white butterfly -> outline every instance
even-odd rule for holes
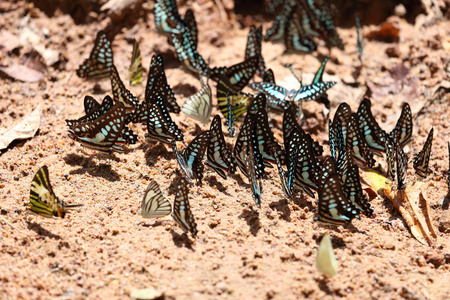
[[[172,210],[171,202],[163,195],[159,186],[153,179],[149,184],[143,198],[142,203],[142,216],[145,218],[158,218],[166,216],[170,214]]]

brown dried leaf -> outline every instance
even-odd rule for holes
[[[381,24],[378,29],[374,30],[373,30],[365,35],[366,38],[370,40],[375,40],[382,41],[390,43],[398,42],[399,41],[399,37],[400,29],[395,25],[389,22],[384,22],[386,23]]]
[[[44,79],[44,75],[40,72],[27,67],[22,65],[21,65],[16,64],[9,67],[0,67],[0,71],[4,73],[8,76],[14,79],[26,82],[36,82],[40,81]]]
[[[30,138],[34,136],[38,129],[40,124],[41,104],[39,104],[34,111],[13,127],[7,130],[0,134],[0,150],[6,149],[11,142],[18,139],[26,139]]]

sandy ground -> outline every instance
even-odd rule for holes
[[[450,297],[450,213],[439,205],[447,192],[449,124],[448,118],[450,114],[448,88],[450,41],[450,23],[444,19],[418,26],[396,17],[389,19],[401,29],[398,44],[366,40],[363,66],[357,59],[355,29],[338,29],[346,45],[345,52],[333,48],[324,78],[339,81],[329,93],[333,111],[344,100],[355,110],[368,85],[370,89],[374,115],[384,130],[391,131],[398,117],[403,100],[410,103],[414,116],[414,136],[410,156],[420,150],[430,128],[434,127],[433,149],[426,191],[438,237],[433,247],[423,245],[413,238],[402,218],[389,201],[379,196],[371,200],[376,216],[371,219],[364,217],[353,222],[354,228],[331,229],[318,226],[313,220],[318,208],[313,199],[301,197],[290,203],[284,198],[276,169],[271,169],[263,183],[262,207],[258,210],[253,202],[247,179],[239,173],[224,180],[207,169],[203,186],[190,188],[190,203],[198,225],[198,238],[194,240],[185,235],[170,216],[156,221],[143,219],[139,214],[142,195],[149,181],[154,178],[172,201],[174,190],[170,183],[179,175],[172,149],[144,141],[145,128],[135,125],[140,141],[125,154],[103,155],[83,148],[68,138],[65,120],[83,116],[83,97],[88,94],[99,100],[110,93],[110,80],[95,82],[82,80],[74,74],[78,66],[89,54],[96,33],[110,21],[102,14],[97,22],[76,26],[70,16],[58,12],[51,18],[25,1],[14,7],[10,2],[2,2],[0,27],[19,37],[27,29],[41,38],[45,47],[57,51],[64,62],[57,68],[50,67],[43,82],[27,83],[4,77],[0,78],[0,131],[14,125],[41,103],[43,108],[40,129],[34,138],[12,144],[0,157],[0,212],[17,230],[0,221],[0,299],[128,299],[132,290],[153,287],[164,293],[167,299],[280,299],[317,298],[444,299]],[[137,24],[118,33],[113,42],[114,60],[123,80],[127,79],[133,36],[138,39],[146,71],[153,53],[162,52],[166,61],[166,74],[180,104],[200,87],[199,80],[180,69],[166,38],[155,34],[153,14],[139,18]],[[219,23],[218,9],[209,1],[193,6],[199,25],[199,51],[213,66],[235,64],[243,59],[248,30],[235,21]],[[32,178],[41,165],[48,165],[54,191],[64,202],[86,204],[63,219],[25,218]],[[291,62],[307,83],[329,51],[321,44],[317,53],[283,55],[283,44],[263,43],[263,53],[268,67],[273,68],[277,82],[297,87],[285,64]],[[329,279],[320,274],[314,266],[319,240],[326,233],[330,233],[339,265],[339,276]],[[321,104],[305,103],[309,129],[315,139],[326,145],[327,138]],[[184,115],[171,115],[184,132],[186,142],[191,141],[197,132],[195,122]],[[8,52],[0,48],[0,65],[17,64],[26,47],[19,51]],[[275,137],[282,142],[281,114],[271,114]],[[144,82],[130,89],[143,100]],[[372,25],[362,29],[366,33],[376,28]],[[407,180],[416,180],[411,169]],[[209,125],[197,124],[204,131]],[[183,14],[189,5],[179,8]],[[213,115],[220,113],[215,106]],[[271,25],[265,21],[264,30]],[[226,135],[227,142],[234,142]]]

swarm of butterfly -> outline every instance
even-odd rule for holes
[[[386,153],[389,176],[393,179],[397,170],[398,189],[404,188],[408,158],[402,148],[412,140],[412,117],[409,105],[405,104],[396,128],[389,135],[380,128],[372,115],[370,99],[364,99],[356,113],[352,113],[350,108],[345,102],[340,105],[329,127],[329,143],[331,156],[321,160],[324,148],[302,129],[300,116],[302,101],[316,100],[330,106],[325,92],[336,82],[325,82],[322,78],[328,57],[324,59],[311,84],[306,86],[299,80],[299,89],[290,91],[276,84],[273,72],[266,69],[261,52],[262,29],[252,26],[248,36],[244,62],[228,67],[203,68],[204,61],[196,51],[197,38],[195,19],[191,10],[186,13],[184,20],[178,14],[174,0],[159,1],[155,4],[156,24],[159,31],[169,33],[176,49],[178,57],[188,70],[192,67],[199,72],[202,88],[186,100],[181,109],[167,80],[162,55],[154,55],[151,60],[145,92],[145,99],[141,102],[126,88],[114,64],[111,42],[103,31],[98,32],[93,51],[76,72],[79,77],[89,79],[110,77],[113,97],[106,96],[100,104],[91,95],[84,98],[85,115],[76,120],[66,120],[70,137],[86,148],[109,153],[113,151],[124,152],[126,145],[137,144],[138,136],[127,126],[131,123],[141,123],[147,126],[146,138],[171,146],[183,176],[177,179],[174,205],[163,195],[156,181],[150,182],[142,201],[142,215],[146,218],[158,218],[171,214],[181,228],[195,237],[197,233],[195,219],[189,204],[189,185],[202,184],[205,165],[224,179],[238,169],[249,180],[254,201],[259,208],[262,201],[262,180],[266,175],[266,170],[276,164],[285,196],[291,200],[300,190],[314,199],[316,191],[319,197],[317,222],[329,225],[345,225],[362,213],[370,217],[373,211],[361,187],[358,167],[372,168],[375,163],[373,156]],[[209,123],[212,107],[212,93],[208,83],[209,79],[217,82],[218,107],[225,118],[230,137],[234,136],[236,122],[245,114],[232,152],[227,146],[222,129],[222,121],[219,115],[214,116],[209,129],[196,136],[183,151],[178,150],[177,143],[184,141],[184,135],[169,115],[182,111],[191,118],[204,123]],[[81,205],[67,205],[56,197],[50,185],[47,167],[43,166],[32,181],[29,210],[39,215],[64,217],[67,210]],[[130,84],[137,84],[143,81],[143,71],[138,43],[134,40],[131,64],[129,68]],[[432,130],[423,149],[413,161],[417,176],[426,177],[431,150]],[[283,110],[283,146],[277,142],[270,126],[269,109]],[[241,91],[256,74],[263,78],[263,82],[254,82],[248,86],[259,94],[245,93]],[[181,45],[177,45],[177,39],[182,39]],[[205,83],[201,76],[207,76]]]
[[[334,24],[335,11],[327,0],[270,0],[267,6],[267,12],[275,17],[271,28],[267,30],[266,34],[263,38],[267,41],[284,40],[287,52],[295,51],[310,52],[317,50],[317,44],[313,38],[320,37],[330,46],[335,46],[342,50],[344,49],[344,44],[338,33]]]

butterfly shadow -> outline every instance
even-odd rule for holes
[[[333,293],[329,286],[330,281],[329,278],[324,275],[322,278],[317,280],[319,288],[324,292],[329,295],[332,295]]]
[[[346,249],[346,244],[344,240],[344,239],[341,238],[333,235],[334,234],[330,233],[330,238],[332,243],[333,249],[338,248],[342,249]],[[313,236],[313,238],[318,246],[319,246],[320,242],[322,241],[323,235],[321,236]],[[334,226],[332,227],[337,228],[337,226]],[[330,226],[326,226],[331,228],[333,228]]]
[[[261,227],[259,216],[259,212],[254,210],[244,210],[238,217],[238,218],[243,219],[245,219],[250,228],[250,231],[253,236],[257,236],[258,231],[262,228]]]
[[[72,175],[75,174],[83,174],[87,173],[95,177],[101,177],[107,180],[112,182],[121,180],[118,173],[111,169],[111,165],[103,163],[96,164],[93,160],[95,156],[85,157],[77,154],[71,153],[64,157],[64,161],[71,166],[81,166],[81,168],[68,172]],[[120,161],[117,157],[115,161]]]
[[[245,187],[249,189],[251,188],[251,185],[247,183],[245,183],[240,174],[232,174],[228,176],[232,177],[239,185],[240,186]]]
[[[272,209],[277,211],[281,213],[280,218],[288,222],[292,221],[291,220],[290,214],[291,215],[289,204],[287,200],[285,199],[278,200],[280,201],[270,203],[269,207]]]
[[[174,158],[175,155],[167,150],[166,146],[162,143],[156,142],[158,143],[149,142],[151,143],[147,144],[143,147],[145,160],[147,165],[151,167],[155,165],[158,161],[161,156],[167,160]]]
[[[27,223],[27,228],[36,232],[38,235],[43,236],[49,237],[49,238],[57,240],[61,240],[62,238],[61,236],[53,233],[44,228],[39,224],[35,222],[26,221]]]
[[[308,207],[309,211],[314,210],[317,208],[317,203],[315,207],[312,202],[313,201],[308,201],[306,195],[305,197],[305,193],[303,191],[299,191],[301,192],[294,196],[293,195],[292,202],[301,208]],[[315,201],[319,201],[315,198],[311,198],[311,200]]]
[[[173,230],[170,231],[170,232],[175,245],[176,246],[180,248],[183,247],[185,247],[190,250],[194,252],[195,252],[195,249],[191,246],[193,245],[193,241],[189,238],[188,234],[185,232],[182,234],[181,235]]]
[[[207,177],[206,176],[205,180],[211,187],[215,187],[214,186],[221,192],[226,195],[230,196],[232,195],[225,191],[228,189],[222,183],[217,180],[216,176],[212,175],[211,175]]]

